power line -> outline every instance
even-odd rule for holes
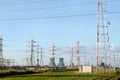
[[[83,14],[79,15],[71,15],[59,16],[54,16],[46,17],[42,17],[30,18],[17,18],[11,19],[13,18],[9,19],[0,19],[0,21],[12,21],[25,20],[31,20],[44,19],[50,19],[61,18],[74,17],[84,16],[88,16],[97,15],[95,14]]]
[[[9,0],[7,1],[8,0],[0,1],[0,3],[10,3],[8,1],[10,1],[10,2],[15,2],[16,0],[11,0],[11,1]],[[17,3],[24,3],[24,2],[28,2],[28,0],[19,0],[19,1],[17,1]],[[34,0],[34,1],[43,1],[43,0]],[[31,2],[31,1],[29,0]],[[45,1],[45,0],[44,0]]]
[[[110,1],[105,1],[108,2],[119,2],[120,0],[108,0]]]
[[[96,2],[89,2],[89,3],[71,4],[71,5],[60,5],[60,6],[40,7],[40,8],[17,9],[17,10],[2,10],[2,11],[0,11],[0,12],[13,12],[13,11],[16,12],[16,11],[31,11],[31,10],[40,10],[40,9],[54,9],[54,8],[65,8],[65,7],[79,7],[79,6],[88,6],[88,5],[93,5],[93,4],[96,4]],[[38,2],[34,2],[32,3],[32,2],[26,3],[26,4],[29,4],[30,3],[30,4],[34,4],[34,3],[41,3],[41,1],[40,2],[38,1]],[[13,5],[6,5],[6,6],[13,6]],[[55,1],[55,0],[52,0],[52,1]],[[21,5],[24,5],[25,3]],[[48,0],[49,1],[49,0]],[[17,5],[17,4],[16,5]],[[0,5],[1,6],[1,5]],[[5,6],[5,5],[4,6]],[[25,6],[26,6],[26,5]]]
[[[12,40],[8,39],[10,40],[6,39],[5,38],[4,42],[30,42],[26,40],[27,41],[23,40],[14,40],[10,39]]]
[[[55,0],[44,0],[42,1],[36,1],[26,2],[22,3],[24,2],[20,3],[22,2],[18,3],[12,3],[14,4],[5,3],[4,5],[0,5],[1,7],[6,6],[12,6],[25,5],[36,4],[40,3],[44,3],[53,1],[57,1]]]
[[[115,14],[120,13],[120,11],[115,11],[117,12],[108,12],[108,14]]]
[[[28,11],[35,10],[46,9],[50,9],[59,8],[63,8],[67,7],[65,8],[70,7],[77,7],[84,6],[93,5],[97,3],[95,2],[89,2],[91,3],[86,3],[76,4],[68,5],[56,6],[48,7],[34,8],[23,9],[15,10],[6,10],[0,11],[1,12],[14,12],[12,11],[16,12],[21,11]],[[44,1],[36,1],[32,2],[24,3],[22,5],[26,4],[30,4],[28,3],[32,4],[36,3],[47,2],[48,0]],[[112,0],[106,2],[116,2],[120,1],[120,0],[118,0],[110,1]],[[11,5],[6,5],[7,6],[13,6]],[[55,0],[51,0],[53,1]],[[17,4],[16,3],[16,5],[17,5]],[[4,6],[5,6],[5,5],[4,5]]]
[[[60,0],[44,0],[42,1],[36,1],[26,2],[22,1],[22,2],[13,3],[9,4],[10,3],[5,3],[4,5],[0,5],[1,7],[6,6],[12,6],[25,5],[35,4],[42,3],[50,2],[53,1],[51,2],[58,1]],[[91,2],[89,3],[83,3],[80,5],[87,5],[92,4],[96,4],[96,2]],[[115,1],[110,0],[106,2],[116,2],[120,1],[120,0],[113,0]]]
[[[0,19],[0,21],[15,21],[28,20],[33,20],[46,19],[52,19],[65,18],[78,17],[92,16],[97,15],[96,13],[92,13],[90,14],[83,14],[79,15],[81,14],[75,15],[67,15],[63,16],[65,15],[57,16],[53,16],[45,17],[41,17],[27,18],[18,18],[4,19]],[[120,11],[115,11],[117,12],[109,12],[106,14],[119,14],[120,12]]]
[[[57,6],[47,7],[35,8],[22,9],[16,10],[8,10],[0,11],[1,12],[12,12],[15,11],[13,12],[26,11],[36,10],[47,9],[51,9],[62,8],[75,7],[86,6],[95,4],[96,3],[91,3],[89,4],[77,4],[67,5]]]

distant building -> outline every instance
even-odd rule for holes
[[[81,67],[80,65],[79,70],[79,72],[82,73],[92,73],[92,66],[83,66]]]
[[[65,67],[64,62],[64,58],[59,58],[58,68],[64,68]]]
[[[57,67],[56,66],[54,58],[50,58],[49,67],[53,68]]]

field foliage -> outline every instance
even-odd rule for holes
[[[115,72],[117,73],[114,73],[110,74],[112,73],[108,74],[94,74],[96,73],[92,74],[88,74],[78,73],[76,71],[72,71],[58,72],[49,72],[37,73],[29,71],[28,72],[22,71],[23,72],[17,71],[18,72],[12,71],[13,74],[11,75],[4,76],[0,78],[0,80],[120,80],[119,71]]]

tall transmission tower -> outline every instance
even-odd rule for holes
[[[4,65],[3,64],[3,45],[2,41],[3,41],[2,37],[0,35],[0,66]]]
[[[43,48],[40,48],[40,66],[43,66]]]
[[[35,61],[34,58],[35,60],[34,56],[34,52],[35,50],[34,49],[35,45],[33,44],[37,41],[34,41],[32,38],[30,43],[31,43],[30,47],[31,45],[30,49],[31,47],[30,54],[30,66],[34,66],[35,62]]]
[[[112,64],[113,70],[115,73],[116,69],[116,56],[115,49],[115,45],[113,44],[110,45],[110,50],[112,54],[112,62],[111,60]],[[117,62],[119,62],[118,60]]]
[[[80,65],[80,46],[78,41],[77,43],[76,51],[77,55],[76,59],[77,63],[77,67],[81,66]]]
[[[38,44],[36,50],[37,56],[36,57],[38,58],[36,59],[37,61],[37,66],[39,66],[39,46]]]
[[[51,47],[51,50],[50,50],[52,54],[51,55],[49,65],[49,67],[55,68],[56,67],[55,60],[55,56],[54,58],[55,53],[56,49],[55,51],[55,46],[53,44]]]
[[[53,44],[51,47],[51,51],[52,55],[51,53],[51,58],[54,58],[55,52],[56,51],[55,48],[56,48]]]
[[[73,43],[72,46],[70,48],[70,54],[71,52],[70,59],[70,67],[73,67],[74,65],[73,60],[73,56],[74,50]]]
[[[99,67],[102,63],[102,66],[104,66],[106,72],[106,67],[108,64],[107,65],[107,60],[109,52],[109,34],[108,27],[110,24],[107,19],[107,12],[106,7],[107,3],[106,5],[106,0],[98,0],[97,15],[97,26],[96,35],[97,33],[96,37],[97,35],[96,42],[96,72],[100,71],[99,70]]]

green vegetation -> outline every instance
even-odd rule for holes
[[[120,75],[119,69],[116,73],[112,73],[111,75],[111,73],[107,74],[89,74],[77,73],[76,71],[72,71],[58,72],[42,72],[44,73],[40,72],[41,73],[37,72],[36,74],[36,71],[13,71],[7,72],[6,70],[6,72],[10,74],[5,76],[1,76],[0,80],[119,80],[120,78],[119,74]],[[11,73],[12,73],[11,76],[10,73]],[[0,75],[2,75],[1,73]]]

